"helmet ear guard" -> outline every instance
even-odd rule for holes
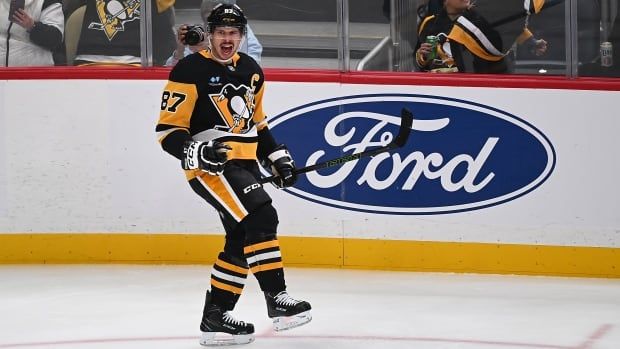
[[[239,29],[242,35],[246,35],[247,18],[245,16],[241,8],[235,4],[218,4],[213,9],[207,19],[207,30],[210,34],[214,32],[215,28],[220,27],[235,27]]]

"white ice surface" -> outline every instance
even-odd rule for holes
[[[278,333],[272,331],[263,299],[255,279],[250,277],[244,293],[233,314],[236,318],[255,323],[257,341],[244,347],[255,349],[293,348],[376,349],[382,348],[467,349],[525,348],[560,349],[620,349],[620,280],[482,275],[475,275],[321,269],[290,269],[286,271],[289,294],[310,301],[313,307],[313,321],[302,327]],[[56,348],[60,349],[131,348],[200,348],[198,327],[210,270],[209,266],[146,266],[124,265],[38,266],[0,266],[0,348]]]

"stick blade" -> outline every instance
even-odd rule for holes
[[[403,108],[401,112],[401,123],[398,134],[395,138],[393,142],[399,147],[403,147],[406,143],[409,137],[413,120],[413,115],[411,111],[407,108]]]

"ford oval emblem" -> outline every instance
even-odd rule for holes
[[[554,171],[556,160],[555,150],[547,137],[531,124],[520,118],[498,109],[472,102],[436,96],[404,94],[374,94],[349,96],[319,101],[294,108],[274,117],[270,123],[277,140],[287,145],[299,168],[388,144],[398,131],[401,110],[404,106],[413,112],[414,119],[409,140],[404,147],[369,158],[363,158],[300,176],[296,186],[286,189],[290,193],[304,199],[330,206],[356,211],[389,214],[444,214],[478,209],[501,204],[520,197],[539,187]]]

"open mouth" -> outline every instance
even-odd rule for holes
[[[220,49],[223,55],[226,56],[231,55],[233,52],[234,45],[230,44],[222,44],[221,46],[220,44]]]

